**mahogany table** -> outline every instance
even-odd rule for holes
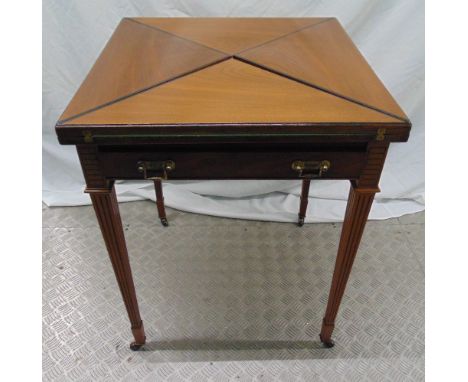
[[[134,338],[130,348],[139,349],[146,339],[140,314],[114,187],[114,179],[303,179],[308,192],[309,179],[349,179],[351,185],[328,302],[320,335],[325,347],[333,346],[332,336],[335,320],[375,193],[379,191],[378,185],[389,143],[407,141],[411,125],[407,117],[383,85],[335,18],[126,18],[121,21],[108,43],[57,123],[56,130],[60,144],[76,145],[86,183],[86,192],[90,195],[129,317]]]

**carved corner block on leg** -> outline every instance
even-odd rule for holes
[[[90,195],[102,233],[113,268],[125,305],[130,320],[132,332],[135,340],[130,346],[132,350],[137,350],[145,344],[146,339],[143,324],[141,319],[127,251],[124,234],[114,187],[112,186],[108,189],[86,189]]]
[[[333,347],[334,343],[331,337],[334,329],[335,321],[338,311],[353,264],[360,242],[375,193],[379,191],[377,188],[371,188],[361,189],[352,184],[350,192],[341,235],[332,281],[326,312],[323,321],[320,336],[321,342],[327,347]]]
[[[156,197],[156,203],[159,217],[162,225],[165,227],[169,226],[165,211],[163,192],[161,179],[155,179],[154,182]]]
[[[308,203],[309,190],[310,186],[310,179],[304,179],[302,182],[302,189],[300,199],[300,207],[298,215],[298,226],[301,227],[304,225]]]

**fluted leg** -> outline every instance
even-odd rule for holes
[[[163,226],[169,226],[168,221],[166,217],[164,202],[163,192],[162,187],[162,183],[161,179],[155,179],[154,181],[156,197],[156,203],[159,217],[161,222]]]
[[[310,186],[310,179],[303,179],[302,184],[302,188],[300,200],[300,207],[298,215],[298,226],[303,226],[305,220],[307,207],[308,203],[309,190]]]
[[[352,184],[350,192],[341,235],[337,257],[325,316],[323,320],[320,338],[326,347],[332,347],[334,344],[331,338],[337,314],[360,242],[375,193],[379,190],[374,188],[361,189]]]
[[[123,229],[114,188],[113,186],[108,190],[99,190],[89,191],[96,214],[108,252],[126,308],[131,324],[131,328],[135,341],[130,344],[131,350],[137,350],[144,344],[146,339],[143,324],[141,319],[134,285],[128,256]]]

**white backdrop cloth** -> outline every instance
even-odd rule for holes
[[[384,219],[418,211],[424,209],[424,2],[420,0],[330,0],[252,1],[216,0],[194,1],[181,0],[167,1],[133,0],[43,0],[43,201],[50,206],[68,206],[90,204],[89,196],[83,193],[84,181],[74,146],[59,146],[53,126],[84,78],[122,17],[148,16],[173,17],[201,16],[236,17],[309,17],[330,16],[337,17],[381,79],[411,119],[413,126],[409,143],[392,143],[380,184],[382,191],[377,196],[370,215],[370,219]],[[165,205],[183,210],[219,216],[276,221],[295,221],[297,217],[300,191],[300,181],[181,181],[164,183]],[[343,219],[349,188],[348,181],[312,181],[306,222],[339,221]],[[152,182],[117,182],[116,187],[119,201],[126,201],[155,198]]]

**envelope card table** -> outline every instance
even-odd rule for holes
[[[113,182],[119,179],[155,181],[161,217],[165,219],[160,182],[164,179],[287,179],[304,181],[300,217],[304,217],[310,179],[350,179],[350,191],[327,305],[319,337],[325,346],[333,347],[332,334],[338,310],[374,197],[390,143],[407,141],[411,125],[410,121],[386,89],[335,18],[125,18],[120,23],[92,68],[57,123],[56,130],[60,144],[76,145],[86,184],[86,192],[90,195],[126,308],[134,338],[130,348],[139,350],[146,338],[140,314]]]

